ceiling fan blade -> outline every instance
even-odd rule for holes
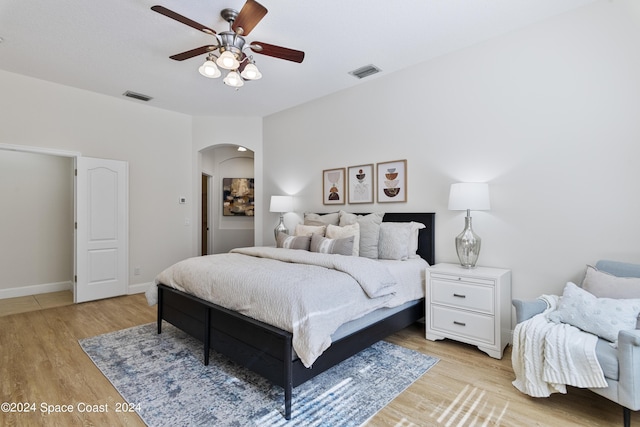
[[[268,12],[266,8],[254,0],[247,0],[233,23],[232,28],[233,31],[243,36],[248,35],[253,29]]]
[[[181,61],[200,55],[216,50],[219,46],[211,45],[204,46],[187,51],[170,56],[170,58],[177,61]]]
[[[265,55],[274,57],[299,63],[303,62],[305,54],[304,52],[274,45],[256,41],[251,43],[250,47],[252,51]]]
[[[181,15],[160,5],[156,5],[151,7],[152,10],[170,18],[189,26],[205,33],[212,35],[217,34],[214,30]]]

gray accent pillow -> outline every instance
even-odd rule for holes
[[[339,212],[326,214],[306,213],[304,215],[304,225],[312,225],[319,226],[332,224],[333,225],[339,225]]]
[[[352,256],[359,256],[359,244],[360,238],[359,223],[356,222],[355,224],[347,225],[340,227],[341,226],[328,225],[327,227],[325,237],[334,239],[341,238],[354,237],[353,243],[353,247]]]
[[[355,236],[338,239],[332,239],[323,237],[317,234],[311,236],[310,251],[313,252],[346,255],[351,256],[353,253],[353,248]]]
[[[278,248],[296,249],[303,250],[309,250],[310,246],[311,236],[291,236],[287,234],[280,232],[277,237],[276,242]]]
[[[586,273],[582,283],[582,288],[589,292],[597,297],[612,298],[640,298],[640,278],[620,277],[601,271],[592,266],[587,265]]]
[[[567,282],[556,310],[546,315],[551,322],[570,324],[584,331],[589,332],[607,340],[613,342],[617,341],[619,330],[635,330],[637,317],[640,312],[640,299],[623,299],[599,298],[571,282]]]
[[[358,223],[360,227],[359,256],[375,259],[378,259],[378,253],[379,231],[384,215],[382,212],[365,215],[361,215],[340,211],[340,226],[344,226]]]

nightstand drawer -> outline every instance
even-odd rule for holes
[[[494,314],[494,287],[482,286],[471,284],[449,282],[437,280],[433,280],[429,289],[429,297],[432,303],[444,304],[467,309],[480,311],[489,314]]]
[[[456,310],[438,306],[432,306],[431,318],[430,319],[432,329],[444,332],[448,332],[460,336],[487,343],[488,344],[494,344],[495,340],[494,327],[494,317],[486,315],[478,314]]]

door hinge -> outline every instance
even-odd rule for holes
[[[74,275],[74,282],[77,283],[77,275]]]
[[[77,222],[74,222],[74,229],[78,230],[77,229]]]

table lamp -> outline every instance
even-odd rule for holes
[[[448,210],[467,210],[464,229],[455,239],[456,251],[462,267],[467,268],[474,268],[479,255],[481,244],[481,238],[473,232],[470,210],[490,210],[489,190],[487,183],[456,183],[451,185],[449,199]]]
[[[284,213],[293,211],[293,196],[271,196],[270,205],[270,212],[276,212],[280,213],[279,222],[274,230],[274,235],[277,241],[277,234],[281,232],[288,234],[289,231],[284,224],[283,217]]]

